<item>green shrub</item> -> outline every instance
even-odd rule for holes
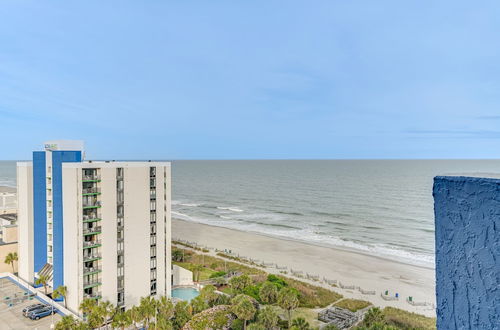
[[[222,277],[226,275],[227,273],[224,271],[219,271],[212,273],[209,278],[213,278]]]
[[[278,288],[278,290],[288,285],[286,281],[284,279],[273,274],[269,274],[267,278],[267,281],[274,283]]]

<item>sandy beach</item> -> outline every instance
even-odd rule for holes
[[[435,283],[434,270],[402,263],[354,252],[308,244],[296,241],[280,239],[272,237],[175,219],[172,222],[172,237],[186,240],[210,247],[222,250],[227,249],[246,257],[261,260],[267,263],[271,262],[310,274],[339,281],[344,285],[354,285],[365,290],[376,290],[376,295],[363,295],[357,290],[352,290],[337,288],[332,288],[346,297],[367,300],[380,307],[391,306],[415,312],[429,316],[435,316],[435,310],[428,306],[413,306],[406,302],[407,296],[412,296],[414,301],[421,302],[435,303]],[[391,296],[398,292],[400,297],[398,301],[386,301],[379,295],[387,290]],[[276,269],[268,269],[269,272],[278,273]]]

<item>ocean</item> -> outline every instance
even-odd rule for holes
[[[213,225],[327,246],[347,249],[413,264],[430,267],[434,266],[434,224],[432,190],[433,177],[437,175],[455,175],[463,173],[500,173],[500,160],[235,160],[191,161],[172,161],[172,217],[184,220]],[[0,185],[15,186],[15,162],[0,162]]]

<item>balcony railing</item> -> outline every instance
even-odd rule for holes
[[[87,194],[99,194],[101,192],[99,188],[95,187],[91,187],[93,188],[84,188],[82,191],[84,195]]]
[[[100,215],[96,214],[92,214],[88,215],[83,215],[83,222],[85,223],[99,221],[101,220]]]
[[[84,275],[91,273],[95,273],[103,271],[101,270],[103,269],[99,266],[95,266],[97,267],[84,267],[83,272]]]
[[[83,243],[83,247],[86,248],[90,248],[95,246],[96,247],[101,245],[101,241],[100,240],[96,240],[94,241],[84,241]]]
[[[101,285],[101,281],[98,279],[95,280],[85,281],[83,283],[84,288],[86,288],[94,286]]]
[[[91,174],[85,175],[85,173],[82,177],[82,180],[85,181],[96,181],[101,179],[100,175],[95,174]]]
[[[96,293],[88,294],[84,294],[84,298],[93,299],[99,299],[101,298],[101,294],[98,292]]]
[[[96,227],[87,228],[83,229],[83,233],[84,235],[96,233],[100,233],[101,231],[101,226],[94,226]]]
[[[101,202],[99,201],[83,201],[83,208],[97,208],[101,207]]]
[[[99,253],[95,253],[93,254],[84,256],[83,259],[84,262],[92,260],[99,259],[101,258],[101,254]]]

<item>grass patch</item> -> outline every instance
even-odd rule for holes
[[[191,264],[204,265],[202,266],[216,272],[222,271],[227,272],[233,271],[235,272],[239,272],[250,275],[263,275],[267,274],[263,271],[252,267],[229,261],[226,261],[220,258],[215,257],[206,255],[202,255],[188,250],[171,247],[185,252],[186,258],[186,262]]]
[[[315,308],[321,307],[325,307],[342,298],[342,295],[333,291],[317,286],[286,277],[277,276],[287,282],[290,287],[294,288],[299,291],[299,295],[300,307]]]
[[[370,302],[362,300],[350,299],[344,299],[339,302],[334,305],[334,306],[350,310],[350,311],[355,312],[359,310],[367,307],[373,304],[370,303]]]
[[[172,261],[172,264],[179,266],[188,270],[192,271],[194,277],[194,269],[196,265],[196,264],[189,262],[182,262]],[[204,267],[202,271],[201,269],[200,276],[200,281],[206,280],[210,278],[210,276],[216,272],[212,270]]]
[[[408,329],[436,329],[436,318],[427,317],[419,314],[414,313],[391,307],[387,307],[382,310],[385,319],[385,323],[388,325],[395,326],[399,328]]]

